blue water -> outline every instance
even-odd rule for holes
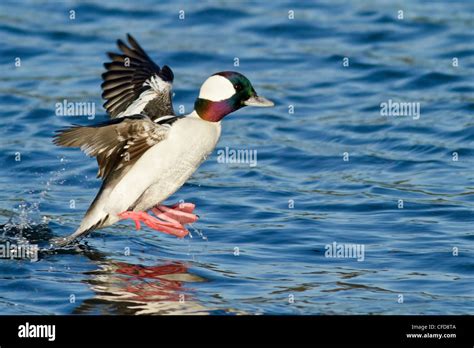
[[[450,1],[328,1],[313,3],[215,1],[175,4],[149,2],[70,2],[2,1],[0,5],[0,138],[1,146],[0,205],[1,244],[27,242],[40,245],[39,261],[0,259],[0,314],[182,314],[474,314],[473,147],[474,2]],[[273,109],[246,108],[226,117],[218,147],[187,184],[167,202],[182,200],[196,203],[200,219],[191,229],[192,236],[182,240],[144,228],[137,232],[129,221],[96,232],[72,249],[46,250],[48,238],[70,234],[77,226],[99,187],[96,162],[78,150],[55,147],[50,140],[55,130],[74,124],[91,124],[106,120],[100,87],[105,51],[115,50],[115,42],[129,31],[159,64],[169,64],[175,72],[175,109],[181,105],[190,113],[201,83],[214,72],[234,69],[246,75],[259,93],[277,102]],[[55,116],[55,104],[64,100],[97,103],[96,118]],[[257,150],[258,165],[218,163],[216,150],[225,148]],[[420,118],[381,115],[380,104],[389,100],[420,103]],[[332,242],[364,245],[364,259],[325,257],[326,246]],[[185,20],[178,19],[180,9],[185,11]],[[70,10],[75,10],[76,19],[69,20]],[[343,67],[343,57],[349,57],[349,66]],[[404,19],[397,19],[398,11],[403,9]],[[16,57],[21,58],[21,66],[15,67]],[[287,19],[291,9],[296,19]]]

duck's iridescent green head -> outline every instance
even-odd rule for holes
[[[237,72],[229,71],[225,71],[214,74],[205,81],[201,87],[199,96],[195,103],[195,110],[202,119],[212,122],[218,122],[225,116],[245,106],[250,106],[269,107],[275,105],[271,101],[263,97],[258,96],[255,90],[248,79],[243,75]]]

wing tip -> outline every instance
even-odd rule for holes
[[[160,71],[160,75],[165,81],[169,82],[173,82],[174,78],[174,74],[170,67],[166,65],[164,65],[162,69]]]
[[[113,52],[107,52],[107,56],[110,58],[111,62],[105,62],[103,65],[106,71],[101,74],[103,81],[101,85],[102,91],[101,97],[106,100],[103,106],[109,115],[114,118],[134,102],[140,95],[143,91],[143,85],[145,81],[155,75],[165,82],[172,84],[174,80],[174,74],[170,67],[165,65],[161,68],[149,57],[131,33],[126,33],[125,38],[116,40],[119,51],[115,53]],[[125,77],[129,77],[131,81],[122,81],[125,86],[128,82],[131,86],[129,95],[118,98],[114,95],[113,88],[118,87],[121,82],[120,80]],[[129,57],[132,63],[130,66],[122,67],[125,57]]]
[[[130,45],[135,46],[133,45],[138,45],[137,41],[135,39],[130,33],[126,33],[126,37],[128,42],[129,42]]]

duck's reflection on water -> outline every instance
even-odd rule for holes
[[[39,258],[44,260],[61,258],[70,255],[80,255],[85,257],[88,263],[94,264],[95,270],[83,272],[84,277],[83,281],[93,292],[91,297],[77,302],[77,306],[73,310],[71,314],[133,315],[157,315],[170,314],[174,315],[209,314],[237,314],[235,310],[212,308],[210,304],[205,305],[197,299],[198,295],[192,284],[209,281],[189,271],[189,263],[166,260],[157,261],[155,265],[146,265],[115,260],[111,256],[87,244],[80,243],[66,248],[50,248],[48,241],[54,236],[48,225],[40,224],[35,226],[20,227],[13,225],[0,225],[0,244],[26,242],[39,245]]]
[[[180,314],[207,314],[211,311],[194,299],[191,293],[190,284],[205,281],[202,277],[189,273],[187,266],[181,262],[166,262],[152,266],[148,266],[108,260],[100,262],[100,269],[87,273],[89,277],[86,281],[96,294],[93,298],[86,300],[74,310],[74,314],[171,314],[175,315]]]

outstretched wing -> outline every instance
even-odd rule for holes
[[[107,70],[102,76],[104,82],[101,86],[103,90],[102,97],[106,100],[104,107],[112,118],[128,116],[138,114],[143,114],[149,116],[152,120],[164,115],[174,115],[172,103],[172,86],[174,75],[171,69],[166,65],[161,68],[150,59],[150,58],[131,35],[127,34],[129,46],[121,40],[117,40],[117,44],[122,54],[108,52],[108,56],[113,61],[103,64]]]
[[[80,147],[87,155],[96,157],[99,165],[98,177],[102,177],[105,180],[113,173],[120,175],[131,167],[147,150],[167,137],[170,124],[179,118],[177,117],[169,117],[159,123],[152,121],[149,117],[141,115],[135,115],[116,119],[100,124],[93,126],[74,126],[64,130],[60,130],[59,134],[55,135],[53,142],[57,145],[67,147]]]

